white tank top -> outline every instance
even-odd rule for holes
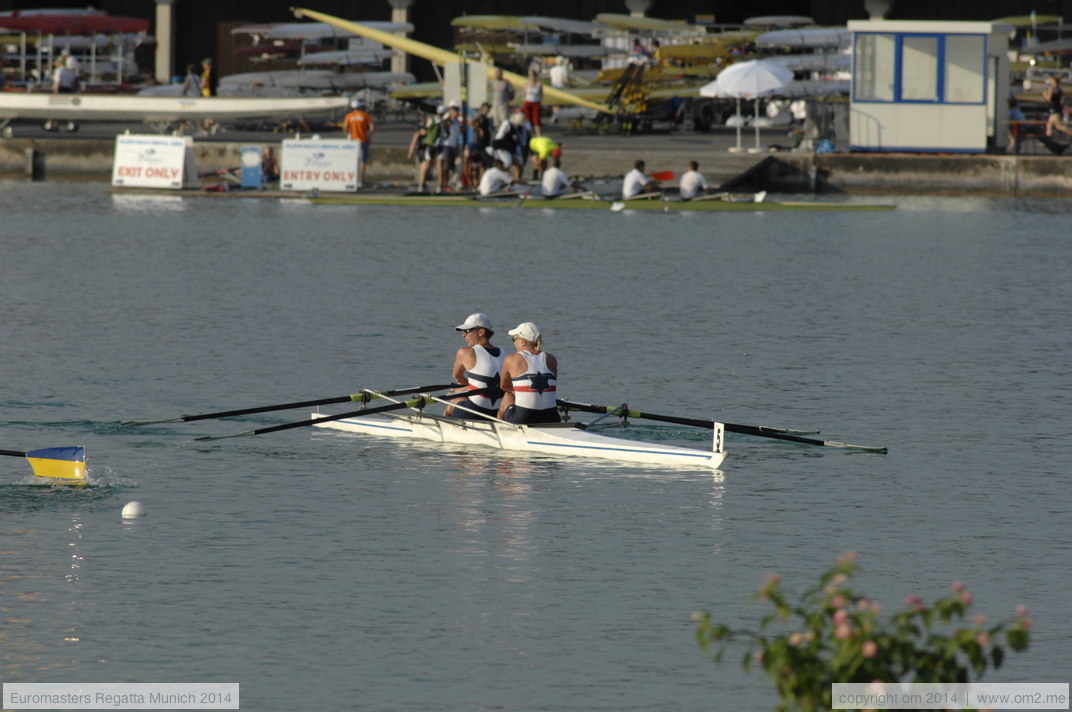
[[[464,373],[470,390],[488,387],[499,387],[501,378],[502,366],[505,357],[504,349],[497,349],[498,355],[494,356],[484,347],[476,344],[473,348],[476,359],[475,365]],[[471,396],[470,399],[474,404],[483,408],[498,409],[502,396],[493,399],[486,396]]]
[[[542,352],[538,356],[525,351],[520,351],[520,355],[524,358],[527,364],[526,374],[512,378],[516,406],[533,410],[542,410],[556,407],[556,390],[557,379],[555,374],[551,373],[547,365],[546,353]]]

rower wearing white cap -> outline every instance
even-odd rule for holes
[[[493,417],[497,416],[502,396],[499,387],[505,354],[504,350],[492,345],[489,340],[494,334],[489,316],[482,313],[474,313],[454,329],[462,333],[466,345],[458,349],[453,366],[453,379],[458,386],[451,392],[461,392],[484,388],[494,389],[486,395],[464,397],[456,401],[458,405]],[[474,419],[480,416],[449,405],[444,414],[452,417]]]
[[[534,322],[525,322],[508,332],[513,338],[517,352],[507,356],[503,364],[501,384],[504,394],[499,412],[499,418],[512,423],[528,424],[560,422],[556,400],[558,366],[556,357],[542,350],[542,337]]]

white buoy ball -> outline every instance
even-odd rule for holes
[[[139,501],[130,501],[122,508],[122,518],[127,519],[131,519],[145,516],[146,512],[144,506]]]

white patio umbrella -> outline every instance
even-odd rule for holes
[[[700,88],[701,96],[728,96],[737,98],[737,113],[740,114],[740,99],[754,99],[754,120],[756,143],[755,151],[760,150],[758,118],[758,98],[774,93],[793,79],[793,71],[780,64],[762,60],[750,60],[733,64],[720,72],[716,80]],[[737,151],[741,151],[741,141],[740,124],[737,126]]]

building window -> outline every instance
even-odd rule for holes
[[[853,72],[855,98],[860,101],[894,101],[894,77],[896,49],[896,36],[891,34],[857,34],[855,42],[855,54]]]
[[[953,35],[945,37],[944,71],[945,103],[983,103],[985,99],[984,73],[986,53],[985,37],[981,35]]]
[[[903,36],[901,46],[900,101],[934,102],[938,100],[938,60],[939,38],[934,36]]]
[[[985,102],[986,36],[957,34],[857,33],[854,42],[853,101],[880,102],[979,104]]]

